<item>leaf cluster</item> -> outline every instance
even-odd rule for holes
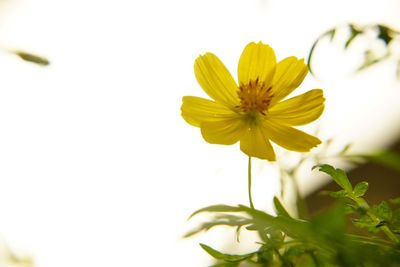
[[[314,167],[327,174],[340,186],[340,191],[327,193],[336,199],[335,205],[310,220],[302,220],[292,217],[282,204],[278,198],[274,198],[274,204],[277,215],[272,215],[263,211],[244,206],[213,205],[194,212],[191,217],[203,213],[212,213],[214,217],[186,235],[186,237],[208,230],[216,226],[236,227],[238,235],[241,228],[257,232],[259,237],[257,250],[239,255],[221,252],[205,244],[201,244],[202,248],[217,261],[214,266],[283,266],[287,267],[304,266],[395,266],[400,265],[400,245],[399,241],[400,227],[400,198],[384,201],[376,205],[370,206],[363,197],[368,189],[368,183],[362,182],[353,186],[344,171],[325,164]],[[345,221],[351,217],[354,226],[369,230],[366,234],[356,234],[350,231]]]
[[[312,45],[308,55],[308,64],[311,75],[317,76],[313,68],[313,61],[316,47],[324,40],[328,39],[332,42],[338,34],[344,37],[343,46],[346,51],[355,41],[355,40],[363,38],[367,40],[371,45],[376,41],[380,41],[384,47],[384,51],[382,54],[376,53],[374,46],[370,45],[364,48],[363,52],[363,60],[356,71],[360,71],[372,66],[382,61],[389,59],[393,59],[397,64],[397,68],[396,73],[397,79],[400,79],[400,58],[393,46],[400,46],[400,32],[388,26],[382,24],[364,25],[358,25],[350,23],[342,26],[337,26],[326,31],[317,38]],[[343,29],[347,29],[347,33],[343,34]]]

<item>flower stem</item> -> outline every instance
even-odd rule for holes
[[[248,191],[250,207],[252,209],[254,209],[254,205],[252,199],[252,193],[251,189],[252,185],[252,171],[251,162],[251,158],[249,155],[248,162]]]

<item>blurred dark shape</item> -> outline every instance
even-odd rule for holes
[[[50,63],[48,59],[41,56],[40,56],[30,53],[24,51],[16,50],[17,51],[12,51],[15,55],[19,56],[22,60],[36,64],[43,66],[48,66]]]

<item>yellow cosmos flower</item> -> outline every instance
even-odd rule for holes
[[[324,108],[324,97],[321,89],[314,89],[292,98],[284,100],[289,94],[301,84],[308,71],[303,59],[288,57],[277,63],[273,49],[269,46],[260,42],[248,44],[243,51],[238,64],[238,85],[222,62],[213,53],[207,53],[197,58],[194,67],[195,75],[199,84],[212,100],[191,96],[184,96],[181,109],[183,118],[190,124],[200,128],[203,137],[208,143],[230,145],[240,141],[240,149],[249,156],[273,161],[276,157],[270,141],[289,150],[301,152],[306,152],[321,143],[319,139],[292,127],[310,123],[320,116]]]

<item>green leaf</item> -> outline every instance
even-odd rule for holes
[[[372,50],[365,50],[364,53],[364,60],[362,64],[358,67],[357,71],[361,71],[378,63],[382,61],[390,55],[391,54],[387,53],[386,54],[382,56],[378,56],[375,54],[377,53]]]
[[[358,211],[358,206],[357,206],[347,203],[344,208],[344,211],[346,215],[352,214]]]
[[[225,261],[230,262],[239,262],[247,259],[254,255],[256,253],[251,253],[243,255],[235,255],[222,253],[204,244],[200,244],[201,247],[209,254],[216,259]]]
[[[361,50],[364,54],[364,59],[360,66],[355,70],[358,72],[363,70],[387,59],[391,59],[398,60],[397,54],[392,52],[391,45],[398,40],[400,33],[393,28],[381,24],[365,25],[346,24],[342,26],[338,26],[325,32],[316,38],[309,51],[307,63],[310,73],[316,77],[313,65],[315,51],[317,46],[324,40],[329,38],[331,42],[335,38],[337,34],[341,34],[344,27],[348,28],[350,32],[343,36],[345,51],[361,36],[365,42],[369,45]],[[382,56],[374,51],[378,51],[373,44],[378,40],[385,44],[385,52]],[[400,65],[397,66],[397,78],[400,79]],[[375,32],[377,33],[374,37],[369,33]]]
[[[350,193],[353,191],[352,186],[346,174],[342,169],[336,168],[336,169],[330,165],[326,164],[322,164],[324,165],[318,165],[313,167],[313,169],[315,168],[319,168],[319,171],[325,172],[326,173],[332,177],[335,182],[347,192]]]
[[[320,41],[326,37],[329,37],[331,42],[335,36],[336,30],[337,29],[333,28],[324,33],[317,38],[311,47],[311,48],[308,55],[307,65],[310,72],[313,76],[316,76],[314,71],[312,67],[312,59],[314,55],[314,51],[317,45]]]
[[[275,208],[278,215],[286,217],[291,217],[284,207],[280,201],[277,197],[274,197],[273,201],[274,203]]]
[[[310,253],[306,253],[301,255],[296,259],[295,264],[295,266],[301,266],[314,267],[318,267],[317,263],[316,263],[314,258]]]
[[[346,191],[342,190],[335,192],[329,192],[329,194],[331,197],[338,198],[344,198],[349,196],[349,195]]]
[[[335,239],[340,237],[344,234],[345,226],[345,206],[343,202],[338,201],[337,203],[328,209],[326,209],[317,216],[311,221],[312,225],[312,228],[314,232],[325,237],[330,237],[328,238],[334,237]]]
[[[295,258],[303,254],[307,253],[307,247],[306,247],[302,245],[296,245],[298,246],[293,246],[288,249],[285,251],[283,256],[289,260],[293,261]]]
[[[270,232],[269,230],[270,243],[272,243],[267,245],[272,246],[278,248],[282,245],[285,237],[283,233],[279,230],[273,229]]]
[[[300,237],[306,239],[310,239],[309,232],[311,226],[309,222],[292,218],[291,217],[279,216],[275,217],[268,214],[262,211],[254,209],[244,206],[239,206],[246,213],[253,218],[254,225],[250,226],[254,229],[257,229],[261,236],[263,236],[265,232],[265,229],[272,228],[279,230],[283,232],[287,235],[294,238],[298,238]]]
[[[378,36],[377,38],[382,40],[386,45],[386,46],[391,42],[393,38],[392,36],[393,34],[391,29],[387,27],[382,25],[378,25]]]
[[[245,228],[248,230],[251,231],[257,231],[258,229],[256,225],[255,224],[251,224]]]
[[[392,228],[395,228],[392,230],[395,230],[400,231],[400,209],[397,209],[393,211],[392,219],[390,223],[391,223]]]
[[[287,251],[286,250],[282,257],[283,258],[285,262],[290,263],[287,265],[283,265],[286,266],[296,266],[300,267],[305,266],[307,267],[322,266],[317,264],[315,255],[313,255],[315,249],[311,249],[306,246],[302,245],[303,246],[294,246],[290,247]],[[325,261],[327,267],[328,266],[333,267],[327,262],[329,261]]]
[[[13,51],[15,54],[25,61],[26,61],[40,65],[45,66],[49,65],[50,64],[49,60],[43,57],[29,53],[22,51],[20,51],[16,50],[18,51]]]
[[[353,222],[354,225],[361,228],[368,228],[366,229],[377,231],[376,227],[377,225],[375,221],[373,220],[368,216],[362,216],[362,217],[358,219],[354,219]]]
[[[338,156],[343,156],[350,150],[353,145],[354,144],[349,143],[351,144],[348,144],[345,146],[343,148],[338,154],[340,155]]]
[[[212,221],[206,222],[200,225],[200,226],[185,234],[183,237],[186,238],[190,237],[198,233],[203,231],[207,231],[214,227],[219,226],[225,226],[238,227],[237,232],[239,234],[240,227],[247,225],[251,223],[251,220],[247,218],[240,216],[236,216],[228,214],[221,214],[223,215],[216,216]]]
[[[364,196],[364,195],[368,189],[368,185],[369,186],[367,182],[364,181],[359,183],[354,187],[353,194],[354,197],[359,197]]]
[[[237,207],[226,205],[220,204],[222,205],[214,205],[203,208],[196,211],[189,216],[189,219],[196,215],[200,213],[207,212],[240,212],[244,211],[242,210],[238,207]]]
[[[392,218],[392,211],[389,205],[386,201],[382,201],[381,203],[372,207],[372,210],[378,218],[379,217],[381,220],[386,221],[390,221]]]
[[[265,247],[265,245],[261,247],[257,254],[257,263],[264,264],[263,266],[270,266],[266,264],[268,264],[272,263],[274,259],[274,253],[273,249],[271,249],[267,247]]]
[[[358,35],[363,33],[363,31],[358,29],[355,25],[350,24],[349,27],[350,25],[350,35],[346,42],[345,43],[345,49],[349,48],[348,47],[354,40]]]

